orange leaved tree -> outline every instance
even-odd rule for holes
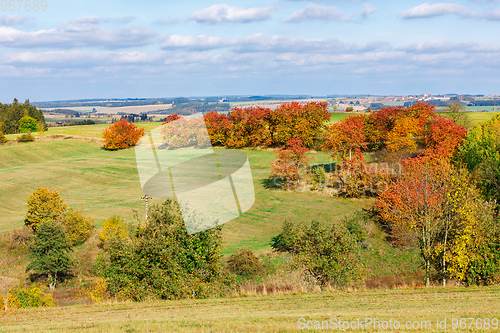
[[[439,242],[439,235],[442,229],[441,225],[444,205],[447,199],[447,190],[451,169],[446,160],[434,159],[427,157],[402,160],[402,172],[400,178],[393,182],[386,191],[381,194],[377,200],[376,205],[382,218],[389,223],[392,233],[400,243],[407,243],[409,237],[415,238],[419,246],[425,269],[426,277],[426,286],[430,285],[431,264],[435,247]]]
[[[114,150],[122,149],[130,147],[136,145],[139,139],[143,136],[145,132],[145,128],[139,128],[134,124],[129,122],[125,119],[121,119],[120,121],[115,123],[111,125],[103,131],[104,147],[105,149]]]

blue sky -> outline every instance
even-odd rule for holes
[[[46,0],[47,10],[0,10],[0,102],[9,102],[13,99],[39,101],[86,98],[161,97],[249,94],[378,94],[391,95],[437,93],[500,94],[500,0],[457,0],[452,2],[333,0],[230,1],[220,2],[194,1],[76,1]]]

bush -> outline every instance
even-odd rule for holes
[[[8,295],[9,299],[8,304],[8,308],[14,309],[21,308],[46,307],[51,307],[55,306],[53,298],[51,294],[46,292],[46,287],[35,284],[25,287],[19,286],[14,288],[10,291]],[[3,304],[4,300],[2,295],[0,293],[0,304]]]
[[[246,276],[250,275],[254,273],[262,266],[260,261],[251,250],[241,249],[239,251],[231,255],[228,260],[227,265],[228,270],[236,274]]]
[[[137,301],[150,298],[167,299],[174,299],[192,297],[205,297],[211,294],[212,283],[217,283],[220,271],[220,250],[222,242],[221,227],[189,235],[187,234],[178,204],[168,199],[163,205],[151,207],[148,224],[142,227],[138,227],[132,235],[130,240],[111,242],[105,256],[100,261],[99,265],[102,273],[107,280],[111,294],[123,299],[131,299]]]
[[[82,209],[78,210],[73,210],[71,207],[65,215],[62,221],[66,229],[66,232],[68,239],[72,245],[85,242],[90,236],[92,232],[93,228],[92,224],[93,220],[84,216]]]
[[[354,238],[343,224],[326,226],[316,221],[312,221],[310,225],[304,226],[295,225],[289,222],[285,223],[282,233],[273,238],[272,246],[275,251],[284,252],[288,252],[294,255],[294,261],[300,265],[304,265],[309,272],[314,276],[321,285],[326,285],[330,284],[338,287],[342,287],[360,278],[361,271],[355,251],[356,245]]]
[[[125,119],[121,119],[120,121],[115,123],[111,125],[103,131],[104,147],[105,149],[114,150],[122,149],[130,147],[135,146],[139,140],[144,134],[146,129],[142,128],[138,128],[135,124],[129,122]]]
[[[1,130],[0,133],[0,144],[3,144],[7,142],[8,140],[5,136]]]
[[[317,167],[313,167],[311,173],[312,182],[314,187],[314,189],[322,190],[326,185],[326,179],[327,179],[325,170],[323,166],[319,166]]]
[[[31,228],[25,226],[18,230],[16,230],[11,234],[10,241],[8,247],[8,249],[12,250],[20,248],[25,247],[32,242],[33,238],[33,232]]]
[[[103,229],[99,233],[99,237],[101,244],[104,248],[108,247],[108,244],[114,240],[121,241],[125,240],[127,238],[128,232],[123,220],[122,220],[117,216],[113,216],[103,222]]]
[[[23,134],[17,138],[17,141],[20,142],[30,142],[34,141],[34,137],[31,134],[31,132],[26,132],[28,133]]]

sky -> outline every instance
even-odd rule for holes
[[[456,0],[451,2],[380,0],[321,0],[235,1],[213,2],[203,1],[101,0],[69,1],[57,0],[7,1],[0,2],[0,103],[10,103],[15,97],[19,100],[44,101],[90,98],[130,98],[241,95],[302,94],[318,96],[338,94],[406,95],[411,94],[500,94],[500,0]]]

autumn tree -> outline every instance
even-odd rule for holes
[[[54,221],[62,217],[67,207],[61,199],[57,190],[51,191],[47,188],[39,188],[29,196],[27,200],[27,212],[25,216],[25,225],[33,229],[33,231],[37,232],[38,227],[42,222],[49,221]]]
[[[332,152],[333,156],[341,159],[345,157],[349,156],[349,160],[353,158],[353,153],[357,156],[361,154],[366,148],[368,143],[364,131],[365,122],[366,118],[361,115],[354,115],[345,118],[338,122],[333,123],[326,128],[325,138],[322,149],[328,150]]]
[[[402,175],[390,185],[387,190],[380,194],[377,200],[376,205],[383,219],[389,223],[396,240],[402,243],[408,242],[407,236],[413,236],[417,240],[421,256],[424,262],[426,286],[430,286],[431,268],[434,248],[438,242],[438,236],[441,229],[440,218],[443,213],[443,206],[447,198],[447,179],[450,173],[450,166],[445,162],[422,157],[413,159],[407,159],[402,162]]]
[[[228,138],[228,134],[230,130],[232,122],[228,115],[212,111],[204,115],[204,118],[209,136],[213,145],[218,145],[225,146]]]
[[[276,158],[273,163],[271,173],[269,177],[273,180],[275,184],[280,186],[286,189],[290,188],[298,183],[303,175],[309,172],[309,161],[310,159],[306,154],[309,149],[304,147],[302,144],[302,140],[298,138],[291,138],[287,143],[285,147],[277,151]]]
[[[432,154],[450,159],[455,152],[457,148],[465,138],[467,131],[464,127],[458,125],[450,119],[446,119],[440,116],[435,116],[430,123],[425,137],[426,149],[426,154]]]
[[[120,121],[115,123],[111,125],[103,131],[104,147],[105,149],[114,150],[122,149],[130,147],[135,146],[140,138],[144,135],[146,129],[137,127],[134,123],[130,123],[125,119],[121,119]]]
[[[45,220],[40,224],[33,243],[29,247],[31,260],[26,269],[27,272],[32,271],[37,275],[47,277],[47,279],[50,289],[54,289],[56,285],[64,276],[68,274],[72,264],[69,254],[71,251],[71,246],[66,236],[63,226],[51,220]]]

